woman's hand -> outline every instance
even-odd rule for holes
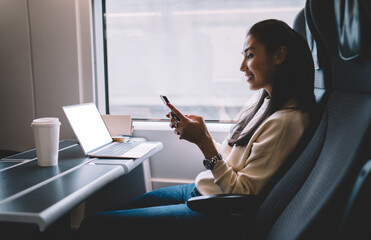
[[[178,121],[172,117],[171,112],[166,115],[171,120],[170,127],[175,128],[175,132],[179,137],[180,139],[184,139],[188,141],[196,144],[201,150],[204,153],[205,157],[209,158],[214,156],[218,154],[212,139],[209,133],[203,118],[201,116],[191,115],[183,115],[179,110],[169,103],[168,102],[168,106],[172,111],[181,121]]]

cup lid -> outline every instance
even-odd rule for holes
[[[59,118],[53,117],[46,117],[42,118],[34,119],[32,123],[30,124],[33,126],[37,125],[37,126],[54,125],[59,125],[61,124],[59,120]]]

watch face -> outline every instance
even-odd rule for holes
[[[210,169],[210,171],[213,167],[213,164],[209,161],[205,159],[203,162],[204,165],[206,169]]]

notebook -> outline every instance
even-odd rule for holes
[[[142,157],[148,153],[159,145],[157,142],[114,142],[105,123],[96,106],[94,103],[86,103],[84,104],[80,104],[67,106],[63,106],[63,109],[70,124],[85,154],[92,157],[101,158],[115,158],[134,159]]]

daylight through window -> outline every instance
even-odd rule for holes
[[[168,111],[160,100],[159,95],[167,95],[170,101],[185,114],[202,115],[206,120],[229,121],[237,118],[241,108],[252,101],[252,96],[257,95],[248,86],[243,75],[239,70],[242,59],[241,51],[247,30],[256,22],[264,19],[273,18],[283,20],[291,26],[296,15],[304,6],[304,0],[278,1],[272,0],[142,0],[105,0],[106,6],[105,20],[106,27],[108,91],[109,108],[111,114],[130,114],[136,119],[163,119]]]

